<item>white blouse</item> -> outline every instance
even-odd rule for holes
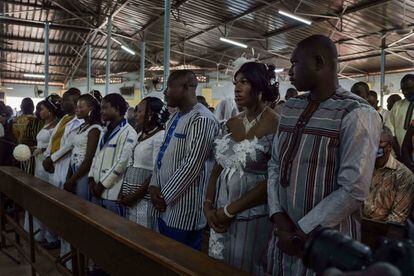
[[[130,165],[137,168],[141,168],[149,170],[153,170],[156,159],[160,148],[164,140],[164,135],[165,131],[161,130],[149,138],[137,143],[136,147],[135,147],[133,155],[132,160],[130,160]],[[139,136],[142,134],[140,132]]]
[[[102,131],[102,127],[98,124],[94,124],[94,125],[89,126],[87,130],[80,133],[77,133],[73,138],[72,144],[73,146],[71,158],[71,164],[76,165],[81,165],[81,164],[85,158],[87,146],[88,136],[89,132],[93,129],[97,129],[101,132]]]

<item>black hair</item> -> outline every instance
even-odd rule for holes
[[[41,101],[37,103],[35,109],[35,114],[36,118],[40,120],[41,119],[40,116],[40,107],[43,101]]]
[[[189,87],[197,87],[198,83],[198,81],[195,74],[192,70],[186,70],[188,69],[184,70],[181,70],[173,71],[170,75],[168,79],[169,82],[174,82],[178,80],[184,80],[186,81],[184,85],[186,85]]]
[[[91,96],[97,100],[99,104],[102,102],[102,96],[100,92],[101,91],[95,90],[91,90],[89,93]]]
[[[52,113],[58,118],[60,118],[64,116],[64,112],[62,110],[62,99],[59,95],[55,94],[51,94],[43,101],[40,102],[40,104],[44,106]]]
[[[0,101],[0,116],[7,117],[7,111],[5,103],[2,101]]]
[[[402,99],[400,95],[396,94],[392,94],[388,97],[387,101],[396,102]]]
[[[89,118],[89,123],[92,124],[101,124],[102,120],[101,119],[101,112],[100,103],[93,95],[89,94],[84,94],[79,97],[78,102],[82,100],[86,102],[88,105],[88,106],[92,108],[90,115],[88,116]]]
[[[198,95],[197,97],[197,101],[202,104],[207,108],[209,108],[209,105],[206,100],[204,96]]]
[[[252,94],[257,97],[259,96],[259,93],[262,93],[262,101],[271,102],[275,101],[279,98],[279,94],[278,83],[276,82],[275,65],[267,65],[262,63],[254,62],[249,62],[242,65],[239,70],[235,73],[234,78],[236,78],[238,74],[242,73],[245,78],[251,83],[252,89]]]
[[[14,112],[13,113],[13,108],[11,106],[7,105],[6,108],[6,118],[10,118],[12,117]]]
[[[407,74],[401,79],[401,83],[409,81],[414,82],[414,74]]]
[[[107,95],[103,98],[103,102],[104,101],[110,104],[110,105],[118,110],[121,116],[124,116],[127,110],[128,106],[126,101],[125,100],[120,94],[116,93],[112,93]]]
[[[71,96],[75,96],[79,97],[81,94],[80,90],[76,88],[72,87],[73,88],[69,88],[64,94],[67,94]]]
[[[325,56],[332,60],[338,58],[338,52],[335,43],[328,37],[324,35],[318,34],[315,35],[312,35],[304,39],[297,44],[298,49],[299,48],[308,49],[317,48],[322,51],[321,52]]]
[[[167,107],[159,98],[153,97],[147,97],[142,100],[146,102],[146,106],[144,118],[144,122],[143,131],[147,130],[146,129],[146,125],[150,123],[157,127],[161,129],[165,129],[165,124],[169,118],[169,112]],[[149,111],[153,112],[150,118]]]
[[[372,90],[371,89],[368,93],[368,96],[371,96],[375,98],[376,99],[378,99],[378,95],[377,92],[376,92]]]
[[[352,88],[360,87],[365,91],[367,92],[365,93],[369,93],[369,87],[367,83],[365,82],[361,82],[363,81],[359,82],[358,82],[353,85],[351,89],[352,91]]]
[[[34,110],[34,104],[31,98],[27,97],[22,100],[21,105],[22,113],[25,114],[33,114]]]

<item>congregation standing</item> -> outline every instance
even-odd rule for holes
[[[278,85],[274,66],[257,62],[244,63],[234,75],[234,99],[225,99],[213,113],[203,98],[196,95],[197,77],[191,70],[178,70],[170,74],[165,91],[165,101],[148,96],[132,109],[120,94],[114,93],[102,97],[98,91],[82,94],[77,88],[70,88],[62,96],[51,95],[39,104],[36,118],[33,103],[25,99],[22,103],[22,113],[11,126],[15,144],[25,143],[32,148],[33,165],[25,169],[41,179],[123,217],[195,249],[200,250],[206,227],[210,229],[208,255],[255,275],[309,275],[314,272],[305,268],[301,260],[306,241],[321,227],[333,228],[355,239],[360,239],[360,222],[357,214],[376,220],[403,223],[409,217],[414,199],[413,146],[414,75],[407,74],[400,83],[405,99],[392,96],[388,99],[389,112],[378,106],[378,95],[364,83],[358,83],[348,92],[339,85],[337,70],[338,54],[335,45],[327,36],[314,35],[298,43],[291,57],[290,80],[296,89],[290,89],[284,101],[280,100]],[[35,220],[36,239],[47,248],[60,248],[62,257],[72,249],[69,244]],[[5,108],[0,105],[2,130],[7,131]]]

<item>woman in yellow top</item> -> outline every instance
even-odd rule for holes
[[[36,119],[36,118],[33,113],[34,111],[34,104],[31,98],[24,98],[21,103],[21,112],[23,113],[13,120],[12,131],[16,144],[21,144],[23,143],[29,145],[27,146],[32,146],[36,143],[34,138],[33,141],[29,141],[28,137],[24,137],[26,136],[26,131],[29,124],[30,123]]]
[[[12,132],[15,144],[25,144],[31,147],[36,146],[36,136],[42,127],[44,123],[33,114],[34,110],[34,106],[33,101],[29,98],[23,98],[21,105],[21,112],[23,113],[13,120],[12,127]],[[34,175],[34,158],[32,158],[27,162],[21,163],[21,168],[27,172]]]

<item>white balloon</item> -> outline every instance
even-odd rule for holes
[[[31,156],[31,152],[29,147],[27,145],[23,144],[19,144],[14,148],[13,155],[15,159],[21,162],[23,162],[29,160]]]

